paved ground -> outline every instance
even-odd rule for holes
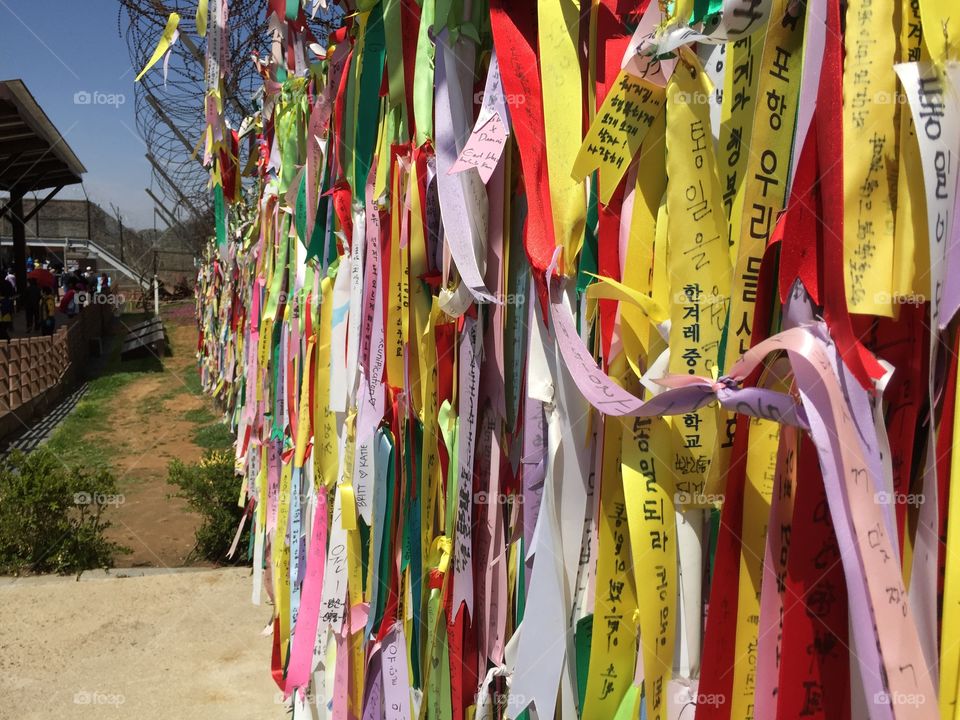
[[[0,718],[12,720],[80,720],[110,718],[118,720],[284,720],[287,716],[269,674],[271,641],[259,632],[270,620],[270,607],[250,605],[251,582],[247,568],[224,569],[142,570],[85,573],[79,582],[73,577],[1,578],[0,588]],[[140,576],[120,577],[124,573]]]

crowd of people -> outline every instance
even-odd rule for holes
[[[31,256],[26,263],[26,286],[19,289],[14,266],[7,266],[6,274],[0,281],[0,340],[10,340],[15,314],[22,310],[25,315],[25,330],[27,335],[38,333],[51,336],[57,327],[57,313],[61,314],[68,319],[75,316],[92,295],[110,294],[112,282],[107,273],[97,273],[90,265],[83,269],[76,265],[66,268],[61,264],[34,260]]]

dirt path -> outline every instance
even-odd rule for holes
[[[204,421],[212,422],[216,419],[209,400],[200,394],[194,354],[197,340],[197,332],[192,318],[175,309],[166,313],[165,322],[172,354],[163,359],[163,372],[142,374],[123,385],[111,403],[112,409],[85,439],[94,443],[102,443],[110,447],[109,459],[117,478],[118,490],[125,500],[108,514],[113,526],[109,531],[110,537],[131,549],[131,554],[117,556],[117,567],[157,566],[172,567],[184,565],[193,547],[195,530],[200,518],[191,512],[183,500],[175,496],[176,488],[166,483],[168,463],[176,457],[187,463],[199,460],[204,450],[194,442],[197,431]]]
[[[259,632],[270,620],[270,607],[250,604],[251,581],[248,568],[200,569],[125,578],[91,571],[78,582],[74,578],[51,576],[0,580],[0,695],[0,718],[15,720],[88,720],[112,718],[119,720],[203,720],[226,718],[233,720],[279,720],[288,716],[269,673],[272,640]]]

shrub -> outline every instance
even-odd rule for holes
[[[199,463],[186,464],[176,459],[170,463],[168,481],[180,489],[177,495],[185,499],[193,510],[201,514],[201,524],[196,531],[196,543],[195,550],[202,558],[219,563],[228,562],[226,557],[244,511],[237,504],[240,482],[235,472],[233,453],[224,451],[207,451]],[[238,548],[245,549],[249,536],[249,528],[245,529]],[[245,553],[239,551],[233,560],[238,563]]]
[[[68,573],[113,566],[115,554],[130,550],[106,539],[105,531],[111,524],[102,517],[108,505],[122,503],[122,496],[117,495],[115,479],[108,470],[100,468],[69,467],[50,449],[42,447],[27,455],[15,452],[0,460],[0,572],[19,574],[26,571],[37,573],[49,572]]]

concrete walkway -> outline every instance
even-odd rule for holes
[[[209,570],[132,570],[84,573],[79,582],[73,577],[0,578],[0,718],[27,720],[57,718],[76,720],[108,718],[138,720],[284,720],[286,713],[270,675],[271,639],[259,632],[270,621],[271,607],[250,605],[251,582],[248,568]]]

